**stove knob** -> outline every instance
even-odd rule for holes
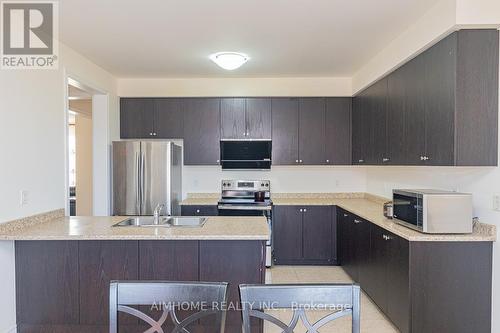
[[[263,182],[261,185],[263,188],[265,186]]]
[[[267,187],[270,185],[267,183],[264,185]]]

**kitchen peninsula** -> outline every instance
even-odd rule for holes
[[[243,283],[264,283],[265,243],[269,236],[269,230],[264,217],[209,217],[205,224],[200,228],[164,227],[111,227],[127,217],[64,217],[62,211],[57,211],[47,216],[42,215],[4,224],[0,230],[0,240],[15,240],[16,262],[16,289],[18,332],[107,332],[109,280],[225,281],[230,283],[229,301],[238,301],[238,284]],[[227,319],[227,332],[238,332],[241,326],[239,313],[230,310]],[[137,332],[140,324],[133,318],[124,316],[120,320],[122,332]],[[208,332],[208,324],[201,323],[202,331]],[[261,327],[255,326],[255,332],[259,332]]]

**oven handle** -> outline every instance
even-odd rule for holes
[[[225,210],[258,210],[267,211],[272,210],[272,206],[245,206],[239,205],[241,206],[233,205],[218,205],[218,209]]]

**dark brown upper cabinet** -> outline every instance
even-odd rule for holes
[[[299,164],[310,165],[319,165],[326,164],[325,153],[325,98],[299,98]]]
[[[246,128],[247,138],[254,139],[272,139],[272,131],[271,100],[270,98],[246,98]]]
[[[363,91],[354,98],[353,123],[353,164],[386,164],[411,165],[464,166],[496,166],[498,162],[498,89],[499,43],[497,30],[462,30],[453,33],[395,71]],[[382,87],[386,87],[384,96]]]
[[[185,100],[184,105],[183,117],[184,123],[184,165],[220,165],[220,98],[190,98]]]
[[[351,165],[351,120],[352,98],[348,97],[335,97],[333,98],[326,98],[325,125],[325,163],[331,165]]]
[[[221,139],[245,139],[247,134],[246,130],[246,126],[245,105],[246,103],[244,98],[221,98]]]
[[[179,139],[183,138],[183,116],[182,112],[184,99],[176,98],[154,98],[154,107],[155,113],[154,126],[155,138],[168,139]]]
[[[271,100],[268,98],[223,98],[221,101],[221,139],[271,139]]]
[[[180,139],[183,135],[182,110],[182,99],[170,98],[120,98],[120,135],[122,139],[140,139],[144,138],[167,139]]]
[[[299,153],[298,149],[299,135],[299,98],[272,98],[272,140],[273,144],[272,151],[272,161],[273,165],[290,165],[299,163]]]
[[[154,104],[153,99],[147,98],[120,98],[120,136],[122,139],[143,138],[154,138]]]

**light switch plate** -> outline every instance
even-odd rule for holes
[[[26,190],[21,190],[20,193],[20,205],[23,206],[27,205],[28,203],[28,191]]]
[[[493,197],[493,210],[498,211],[500,211],[500,194],[494,194]]]

